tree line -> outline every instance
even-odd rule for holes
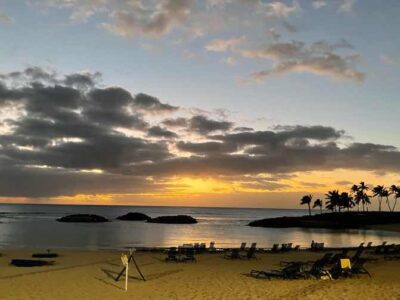
[[[325,202],[318,198],[313,203],[313,195],[304,195],[300,201],[300,205],[308,205],[309,214],[311,217],[311,208],[319,208],[321,215],[324,204],[327,211],[338,212],[345,210],[350,211],[350,209],[357,207],[358,212],[362,206],[362,212],[368,211],[368,207],[371,203],[371,198],[376,198],[378,201],[378,208],[380,213],[382,210],[382,203],[384,199],[390,212],[396,211],[395,210],[398,198],[400,198],[400,186],[392,185],[388,188],[382,185],[378,185],[370,189],[364,182],[360,182],[360,184],[354,184],[351,188],[349,192],[339,192],[339,190],[332,190],[325,194]]]

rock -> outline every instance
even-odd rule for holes
[[[67,215],[56,220],[59,222],[79,223],[97,223],[108,222],[109,220],[101,216],[89,214],[75,214],[73,215]]]
[[[190,216],[184,215],[178,215],[174,216],[160,216],[149,220],[146,222],[154,223],[173,224],[196,224],[197,222],[198,221],[194,218]]]
[[[121,216],[117,217],[118,220],[129,221],[147,221],[151,219],[150,217],[145,214],[137,212],[130,212],[126,214]]]

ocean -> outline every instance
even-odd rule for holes
[[[282,229],[250,227],[246,225],[253,220],[271,217],[304,215],[308,211],[301,209],[271,209],[179,207],[127,206],[101,206],[59,205],[0,204],[0,249],[18,249],[22,248],[37,249],[83,249],[87,250],[110,249],[124,249],[134,247],[161,247],[176,246],[186,243],[216,242],[216,247],[237,247],[242,242],[257,242],[257,247],[270,247],[275,243],[286,243],[291,242],[296,245],[309,246],[311,241],[322,242],[331,247],[348,246],[356,246],[361,242],[372,242],[379,245],[383,240],[389,243],[400,243],[400,233],[377,230],[341,230],[286,228]],[[157,224],[142,222],[131,222],[115,220],[117,217],[128,212],[141,212],[151,216],[186,214],[194,217],[198,220],[199,224],[185,225]],[[56,221],[58,217],[77,213],[86,213],[102,215],[113,222],[94,224],[72,223],[61,223]]]

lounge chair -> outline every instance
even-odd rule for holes
[[[273,244],[273,246],[270,251],[270,252],[277,253],[280,251],[279,246],[279,244]]]
[[[166,262],[172,262],[170,261],[178,262],[179,260],[178,251],[176,247],[170,247],[167,253],[167,257],[165,259]]]
[[[256,252],[256,248],[254,247],[253,249],[252,247],[248,249],[245,255],[242,255],[241,258],[252,259],[256,259],[255,252]]]
[[[385,254],[384,259],[387,260],[396,260],[400,259],[400,244],[397,244],[392,250]]]
[[[329,260],[328,263],[330,265],[336,264],[338,263],[340,259],[347,258],[348,258],[348,249],[343,249],[341,253],[337,253],[332,256]]]
[[[324,243],[319,243],[312,241],[311,246],[311,250],[314,251],[320,251],[324,250]]]
[[[15,266],[18,267],[36,267],[52,265],[54,264],[54,261],[35,260],[21,259],[12,259],[10,263],[10,264]]]
[[[365,247],[362,245],[365,243],[362,243],[357,249],[355,254],[354,255],[351,259],[352,263],[353,262],[357,260],[361,257],[365,250]]]
[[[383,243],[382,241],[382,244],[377,246],[375,249],[375,254],[381,254],[383,253],[387,243],[385,240]]]
[[[296,251],[300,250],[300,245],[296,245],[296,246],[292,249]]]
[[[306,278],[306,274],[303,269],[303,264],[293,263],[292,263],[279,270],[251,270],[250,275],[251,276],[257,278],[265,278],[269,279],[274,278],[291,279]]]
[[[325,267],[330,264],[330,262],[333,256],[333,253],[332,253],[328,252],[330,253],[325,253],[323,257],[313,262],[309,271],[307,272],[309,276],[314,276],[312,277],[320,278],[323,276],[330,276]]]
[[[254,249],[252,248],[256,249],[257,243],[255,242],[254,241],[251,245],[250,249]]]
[[[195,249],[193,248],[188,248],[185,253],[182,258],[182,261],[186,261],[184,262],[191,261],[193,262],[197,261],[195,257]]]
[[[365,274],[371,277],[371,275],[368,270],[364,267],[365,264],[368,260],[364,258],[358,258],[357,260],[353,262],[353,264],[351,268],[351,273],[354,274],[358,275],[359,274]]]
[[[290,243],[283,243],[281,246],[281,251],[283,252],[287,252],[291,250],[292,249],[292,245],[294,244]]]
[[[236,248],[235,248],[233,249],[229,252],[230,253],[225,254],[224,258],[229,259],[238,259],[242,258],[240,256],[240,249]]]
[[[240,247],[240,251],[245,251],[246,247],[246,242],[242,242]]]

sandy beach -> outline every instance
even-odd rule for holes
[[[147,280],[143,282],[134,268],[131,268],[128,291],[124,292],[124,279],[117,282],[113,279],[121,269],[120,252],[114,251],[58,251],[60,257],[55,259],[55,265],[46,267],[20,268],[9,265],[11,258],[30,258],[32,251],[3,251],[0,260],[0,299],[4,300],[57,299],[400,299],[400,261],[386,261],[381,258],[377,261],[368,263],[367,267],[373,278],[363,275],[355,277],[330,281],[312,279],[306,280],[255,279],[248,275],[251,269],[279,269],[279,262],[283,260],[311,260],[321,257],[323,253],[300,251],[281,254],[261,253],[257,254],[257,260],[228,260],[223,258],[223,254],[198,254],[196,263],[165,263],[165,254],[158,252],[139,252],[134,255]]]

